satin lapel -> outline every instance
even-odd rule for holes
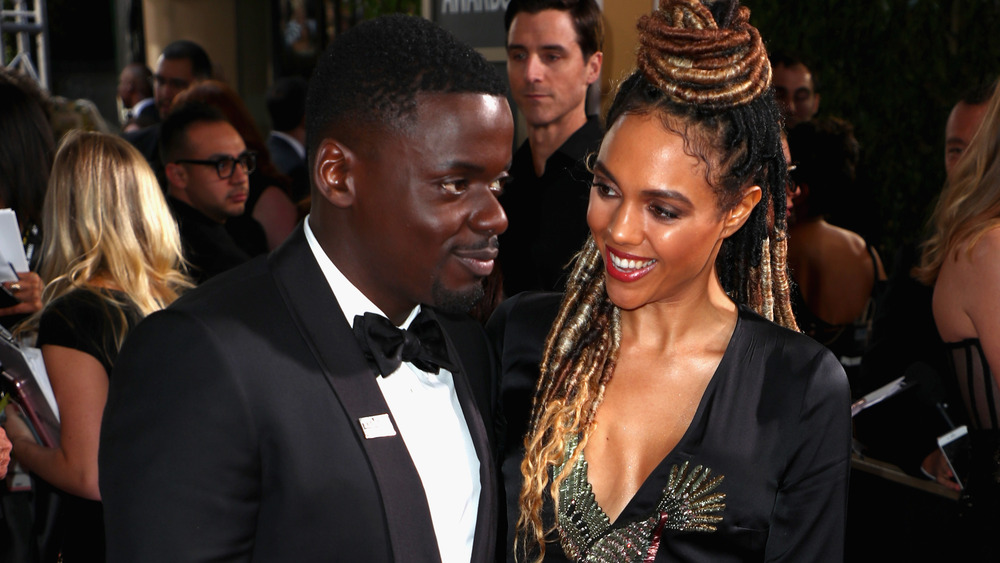
[[[475,563],[494,561],[498,513],[496,472],[491,442],[477,401],[469,382],[469,377],[484,377],[490,374],[469,374],[448,331],[444,330],[450,359],[454,365],[461,366],[452,374],[456,390],[474,445],[480,465],[481,490],[477,516],[476,530],[471,561]],[[421,309],[441,322],[440,318],[433,309],[425,306]],[[442,322],[442,326],[448,325]]]
[[[283,299],[294,317],[300,332],[323,369],[324,375],[352,423],[354,432],[368,459],[379,488],[395,561],[441,561],[428,506],[420,478],[400,435],[367,439],[359,421],[364,418],[391,413],[368,365],[313,255],[300,225],[284,244],[269,255],[269,265]],[[359,510],[354,507],[330,507],[331,510]]]

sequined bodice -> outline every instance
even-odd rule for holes
[[[690,470],[688,461],[672,467],[655,512],[644,518],[612,524],[603,509],[598,505],[588,478],[588,465],[582,451],[559,488],[558,526],[562,548],[568,557],[575,561],[591,563],[608,563],[652,561],[658,550],[662,532],[666,529],[705,532],[714,532],[723,518],[725,493],[713,492],[725,477],[711,475],[711,470],[699,465]],[[556,468],[554,474],[559,474],[573,455],[578,445],[578,436],[568,437],[563,464]]]

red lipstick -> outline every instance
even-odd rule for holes
[[[655,267],[657,260],[637,256],[612,250],[610,247],[606,247],[605,258],[605,263],[607,274],[618,281],[627,282],[633,282],[639,280],[651,271]]]

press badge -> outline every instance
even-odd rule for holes
[[[388,414],[380,414],[378,415],[359,418],[359,422],[364,433],[366,439],[396,436],[397,433]]]

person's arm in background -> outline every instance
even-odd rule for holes
[[[101,500],[98,484],[98,446],[100,427],[108,389],[108,375],[100,362],[91,355],[75,349],[54,345],[43,345],[42,354],[60,413],[60,445],[54,449],[37,444],[31,432],[15,409],[8,410],[8,419],[5,426],[13,446],[13,454],[19,463],[58,489],[89,499]]]
[[[8,467],[12,445],[7,436],[3,428],[0,428],[0,479],[3,479],[6,475]]]
[[[4,282],[3,285],[21,302],[15,305],[0,309],[0,317],[15,315],[29,315],[42,309],[41,295],[44,285],[38,274],[34,272],[18,272],[18,282]]]

